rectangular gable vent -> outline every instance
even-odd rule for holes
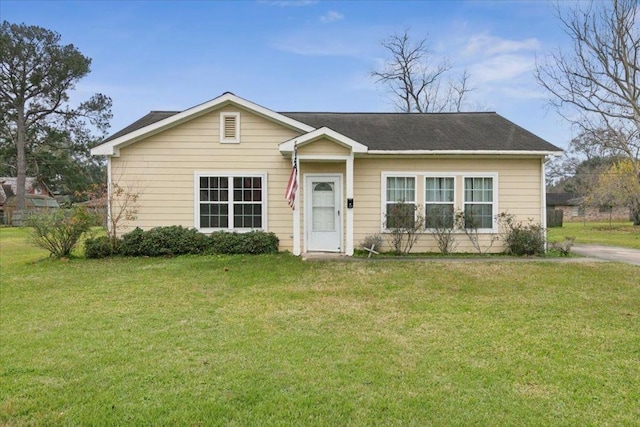
[[[239,131],[240,127],[239,125],[240,117],[240,113],[221,113],[221,122],[220,126],[221,130],[221,134],[220,138],[221,142],[230,143],[239,143]]]

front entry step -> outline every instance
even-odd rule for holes
[[[343,253],[327,252],[306,252],[301,255],[302,261],[338,260],[347,260],[353,258],[348,256]]]

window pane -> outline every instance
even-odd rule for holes
[[[262,228],[262,196],[263,190],[261,177],[248,176],[230,177],[220,176],[222,177],[200,177],[199,181],[200,187],[199,197],[200,197],[199,211],[200,227],[205,228],[229,228],[231,223],[228,210],[233,209],[233,228]]]
[[[391,203],[387,204],[386,219],[386,229],[395,228],[413,228],[415,224],[415,204],[397,204]]]
[[[454,223],[454,209],[453,205],[445,204],[429,204],[425,206],[426,220],[426,228],[452,228]]]
[[[493,228],[493,214],[492,210],[493,206],[490,204],[465,204],[465,228]]]
[[[425,178],[425,201],[430,202],[454,202],[454,178]]]
[[[465,202],[493,202],[493,178],[465,178]]]
[[[415,179],[412,177],[387,177],[387,202],[398,202],[402,201],[411,202],[415,202]]]

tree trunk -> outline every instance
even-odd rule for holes
[[[640,206],[636,204],[635,205],[631,207],[631,216],[633,223],[634,226],[640,226]]]
[[[21,102],[17,109],[17,137],[16,141],[17,157],[17,172],[16,195],[16,210],[25,210],[26,177],[26,165],[25,142],[25,137],[26,131],[25,127],[24,104]]]

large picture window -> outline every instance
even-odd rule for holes
[[[398,228],[411,228],[415,223],[416,192],[415,185],[415,177],[397,176],[386,176],[385,209],[385,229]]]
[[[493,228],[494,206],[493,204],[494,200],[493,188],[494,182],[492,177],[464,177],[464,209],[465,227],[469,228],[488,229]]]
[[[455,181],[453,177],[425,177],[425,224],[426,228],[452,228],[454,224]]]
[[[197,218],[200,229],[264,229],[265,193],[265,175],[221,175],[200,175],[197,180],[198,184]]]

